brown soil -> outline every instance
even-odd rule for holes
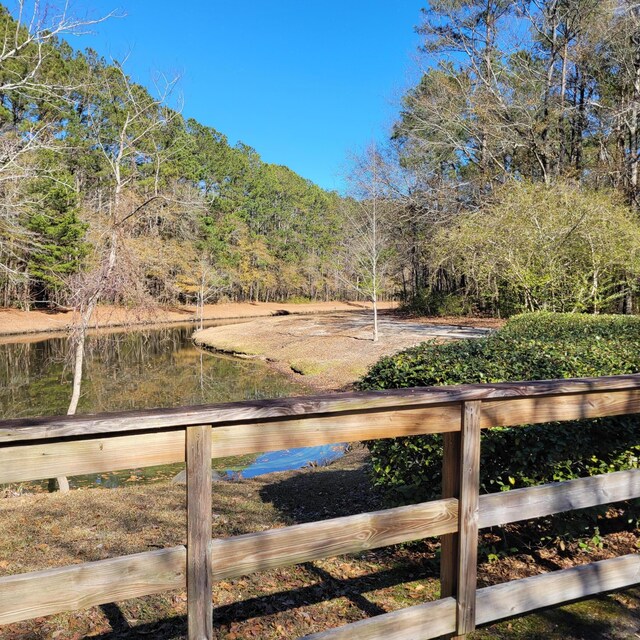
[[[290,639],[434,599],[439,597],[437,540],[426,541],[318,561],[214,583],[214,636],[215,640]],[[185,487],[163,482],[153,485],[113,489],[76,490],[67,495],[45,493],[0,499],[0,575],[9,575],[183,544],[185,539]],[[251,480],[213,484],[213,537],[222,537],[379,509],[383,502],[367,480],[367,451],[359,447],[329,467],[274,474]],[[90,637],[102,640],[132,640],[142,638],[173,640],[186,637],[186,593],[177,591],[37,619],[0,628],[2,640],[77,640]],[[479,640],[618,640],[635,637],[640,627],[640,593],[635,589],[493,625],[470,636]],[[511,551],[499,532],[484,532],[480,542],[479,586],[483,586],[633,552],[637,549],[638,531],[611,533],[602,537],[602,547],[570,545],[561,551],[552,544]],[[521,539],[534,539],[537,531],[531,537],[517,531]]]
[[[451,340],[486,335],[489,323],[480,320],[463,325],[458,318],[433,318],[426,322],[401,318],[391,312],[380,314],[380,336],[378,342],[373,342],[373,322],[371,312],[335,313],[317,316],[299,317],[286,316],[256,320],[238,325],[208,328],[196,333],[194,337],[197,344],[215,351],[265,360],[289,375],[302,376],[305,383],[319,390],[343,390],[349,387],[383,356],[393,354],[427,340]]]
[[[361,311],[370,307],[367,303],[347,302],[318,302],[297,304],[287,303],[224,303],[204,306],[203,320],[215,320],[272,316],[287,314],[314,314],[351,311]],[[92,320],[92,327],[113,327],[133,325],[196,322],[196,308],[191,306],[128,310],[121,307],[103,306],[97,309]],[[46,332],[65,332],[72,329],[77,320],[73,311],[25,311],[9,308],[0,308],[0,335],[9,335]],[[396,303],[380,303],[382,309],[394,308]]]

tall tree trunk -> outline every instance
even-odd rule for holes
[[[379,339],[378,320],[377,297],[375,292],[372,297],[373,315],[374,319],[373,338],[373,342],[378,342]]]

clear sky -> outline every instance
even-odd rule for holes
[[[97,26],[94,33],[71,39],[75,47],[92,47],[103,55],[120,59],[129,54],[127,69],[136,80],[148,86],[154,71],[181,75],[180,89],[185,117],[192,117],[226,134],[232,144],[240,140],[255,148],[266,162],[283,164],[327,189],[341,189],[348,156],[375,138],[384,138],[397,112],[401,95],[417,78],[416,50],[420,40],[414,31],[424,0],[162,0],[75,0],[76,14],[89,9],[94,16],[116,9],[127,16]]]

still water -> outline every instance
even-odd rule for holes
[[[87,343],[79,413],[164,407],[280,397],[310,393],[308,389],[258,361],[232,359],[213,355],[196,348],[191,339],[194,327],[189,325],[140,331],[101,331],[90,336]],[[64,337],[15,338],[20,341],[0,345],[0,419],[65,414],[70,399],[72,374],[68,339]],[[214,468],[229,478],[252,477],[259,474],[328,462],[340,454],[336,447],[322,447],[215,461]],[[117,486],[125,482],[147,482],[176,475],[182,465],[168,467],[136,470],[71,479],[72,486],[94,485]]]

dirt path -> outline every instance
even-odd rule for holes
[[[216,320],[272,316],[288,314],[316,314],[338,312],[359,311],[370,307],[366,303],[319,302],[298,304],[284,303],[224,303],[204,306],[204,320]],[[98,308],[92,320],[93,327],[116,327],[132,325],[144,325],[193,322],[197,321],[196,310],[194,306],[163,308],[158,307],[150,310],[129,310],[121,307],[103,306]],[[8,308],[0,308],[0,335],[12,335],[36,333],[67,332],[72,328],[76,320],[73,312],[55,311],[24,311]],[[389,309],[396,307],[396,303],[380,303],[380,308]]]
[[[389,313],[380,316],[380,339],[376,344],[372,340],[372,319],[370,313],[338,313],[307,317],[286,316],[260,319],[237,325],[210,328],[197,332],[194,337],[197,344],[211,350],[247,357],[260,358],[268,361],[285,373],[304,376],[304,382],[320,390],[339,390],[349,387],[379,358],[431,339],[446,340],[481,337],[491,332],[489,328],[430,322],[405,321]]]

